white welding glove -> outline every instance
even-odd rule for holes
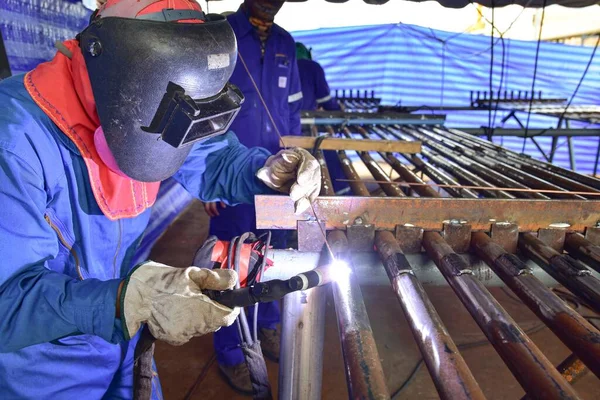
[[[256,176],[270,188],[283,193],[288,193],[295,203],[295,210],[296,214],[304,212],[317,197],[319,194],[321,186],[321,170],[318,162],[307,150],[300,148],[293,148],[280,151],[275,155],[268,158],[264,166],[257,172]]]
[[[125,280],[121,293],[121,318],[124,328],[125,338],[129,339],[137,333],[142,323],[147,323],[150,331],[156,339],[161,340],[173,345],[182,345],[193,337],[216,331],[222,327],[231,325],[239,313],[239,308],[232,309],[215,302],[200,292],[205,289],[214,290],[226,290],[232,288],[238,279],[235,271],[222,269],[216,270],[203,269],[195,267],[176,268],[150,261],[134,269]]]

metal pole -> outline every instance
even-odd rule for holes
[[[595,270],[600,272],[600,246],[595,245],[589,241],[583,236],[577,233],[571,233],[566,235],[565,247],[568,252],[576,258],[582,261]]]
[[[485,399],[484,395],[453,341],[422,286],[404,255],[393,234],[388,231],[377,231],[375,238],[375,244],[396,295],[410,324],[411,330],[423,356],[426,365],[438,392],[442,399]],[[353,168],[350,164],[347,177],[352,180],[357,175]],[[365,189],[359,188],[355,194],[363,194],[366,189],[361,181],[357,183]],[[416,191],[421,192],[433,188],[427,187],[416,187]],[[439,196],[434,190],[433,197]],[[379,184],[382,188],[386,184]]]
[[[282,317],[282,332],[280,353],[279,372],[278,398],[284,400],[321,400],[324,337],[325,333],[325,311],[328,286],[322,286],[306,291],[296,292],[284,297]],[[320,163],[322,175],[321,195],[329,196],[334,194],[330,176],[322,151],[317,149],[315,156]]]
[[[593,172],[593,176],[596,177],[598,171],[598,167],[600,162],[600,137],[598,137],[598,143],[596,155],[595,160],[594,168]]]
[[[359,285],[352,273],[341,276],[332,283],[332,289],[337,317],[349,395],[350,399],[391,399],[386,383],[372,330]],[[334,253],[336,260],[343,260],[349,264],[348,255],[349,251],[346,237],[343,231],[333,231],[328,234],[328,241]]]
[[[574,148],[573,144],[572,137],[567,137],[567,141],[568,145],[569,153],[570,167],[572,171],[576,171],[576,165],[574,152]]]
[[[579,399],[578,395],[550,362],[488,291],[481,282],[474,278],[469,264],[448,245],[438,232],[425,232],[423,236],[423,246],[441,271],[450,285],[521,385],[530,396],[537,399]]]
[[[422,285],[415,276],[413,271],[392,233],[387,231],[381,231],[376,233],[376,247],[391,282],[392,286],[408,320],[415,339],[440,397],[447,400],[460,399],[485,399],[484,395],[428,297]]]
[[[591,271],[580,262],[567,255],[563,255],[544,243],[531,233],[522,233],[519,238],[518,245],[520,249],[525,255],[533,260],[550,275],[574,294],[584,300],[593,308],[597,311],[600,311],[600,281],[591,275]]]
[[[499,245],[493,242],[489,236],[483,232],[476,232],[472,234],[471,246],[479,257],[487,263],[493,270],[506,284],[561,340],[568,347],[600,378],[600,332],[590,323],[578,313],[565,304],[563,300],[556,295],[534,276],[522,261],[515,255],[507,252]]]
[[[568,382],[573,385],[583,377],[586,375],[589,370],[586,367],[573,353],[557,366],[557,369]],[[527,395],[526,395],[520,399],[523,400],[533,400]]]
[[[322,387],[323,365],[322,361],[324,342],[326,287],[319,287],[305,292],[294,292],[284,297],[282,317],[282,336],[280,353],[279,372],[278,398],[284,400],[320,400],[322,396],[321,391]]]

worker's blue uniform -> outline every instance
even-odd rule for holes
[[[115,318],[115,305],[119,283],[132,267],[130,260],[148,223],[150,208],[137,217],[112,221],[103,215],[93,195],[85,162],[76,147],[35,103],[24,87],[23,75],[0,81],[0,286],[0,399],[130,399],[132,395],[132,359],[136,338],[128,342],[123,340],[120,320]],[[231,132],[196,145],[175,178],[191,193],[205,201],[221,199],[232,204],[253,201],[253,194],[270,191],[254,175],[270,155],[264,148],[246,149]],[[154,398],[162,397],[157,378]]]
[[[237,37],[239,56],[230,81],[241,89],[245,97],[241,110],[231,126],[231,130],[236,133],[241,143],[247,146],[263,146],[275,155],[280,150],[279,137],[262,102],[263,99],[281,135],[301,135],[300,114],[302,94],[296,59],[295,43],[290,34],[276,24],[272,26],[270,34],[265,43],[265,54],[261,57],[261,41],[242,9],[227,17]],[[220,216],[211,218],[210,233],[222,240],[228,240],[247,231],[256,231],[254,205],[242,205],[235,207],[219,208]],[[238,348],[240,341],[236,326],[223,328],[215,334],[215,347],[220,365],[235,365],[244,362],[242,352]],[[264,328],[273,328],[279,321],[279,311],[276,303],[261,304],[259,314],[259,325]],[[276,248],[284,244],[281,233],[273,232]],[[262,98],[258,94],[254,84],[256,84]]]
[[[301,109],[311,111],[321,107],[326,110],[339,110],[340,108],[338,103],[331,95],[329,86],[326,79],[324,71],[320,64],[315,61],[308,59],[299,59],[297,60],[303,96]]]
[[[302,110],[310,111],[314,111],[321,107],[325,110],[332,111],[341,109],[336,99],[331,96],[330,89],[326,79],[324,71],[320,64],[315,61],[308,59],[297,59],[303,96]],[[324,150],[323,155],[327,164],[334,191],[339,191],[348,187],[347,183],[338,179],[346,179],[338,157],[336,151],[330,151]]]

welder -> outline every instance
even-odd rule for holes
[[[280,148],[279,135],[301,135],[300,114],[302,94],[296,60],[295,43],[291,35],[273,21],[284,0],[245,0],[238,11],[227,17],[236,35],[239,49],[239,59],[230,81],[241,89],[246,99],[238,116],[231,127],[245,146],[262,146],[275,154]],[[214,337],[218,363],[221,371],[231,386],[242,393],[251,394],[252,388],[248,372],[240,347],[240,338],[235,326],[219,330]],[[223,241],[248,231],[256,232],[254,207],[246,205],[229,207],[216,203],[204,205],[211,218],[210,233]],[[279,355],[279,303],[262,303],[259,308],[258,324],[263,353],[276,362]],[[273,232],[273,246],[280,249],[286,245],[285,232]]]
[[[303,96],[302,105],[302,111],[315,111],[319,110],[332,111],[337,111],[341,109],[340,105],[336,98],[332,97],[329,85],[326,78],[324,69],[317,61],[313,60],[311,49],[307,48],[303,43],[296,42],[296,48],[297,60]],[[324,150],[323,155],[327,164],[334,191],[338,192],[348,188],[348,183],[343,181],[345,176],[336,152],[329,150]]]
[[[145,323],[156,338],[175,345],[232,323],[239,312],[210,300],[201,290],[224,290],[233,287],[238,275],[229,270],[179,269],[149,261],[132,268],[130,261],[147,223],[161,181],[171,176],[202,201],[218,200],[227,204],[250,203],[256,193],[290,192],[298,211],[307,208],[319,191],[320,174],[318,164],[305,150],[291,149],[273,156],[264,148],[245,148],[228,129],[243,100],[242,92],[228,81],[235,65],[237,52],[234,34],[223,16],[205,15],[194,0],[108,0],[92,17],[89,26],[74,39],[61,43],[55,57],[23,76],[16,76],[0,82],[0,287],[0,398],[94,399],[132,397],[132,357],[141,326]],[[153,398],[161,398],[159,381],[153,380]]]
[[[326,78],[324,70],[320,64],[312,58],[312,51],[300,42],[296,42],[296,50],[297,60],[303,97],[301,110],[313,111],[320,109],[329,111],[336,110],[340,110],[340,106],[337,100],[331,96],[330,88]]]

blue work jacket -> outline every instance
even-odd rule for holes
[[[123,341],[120,320],[114,318],[117,290],[121,280],[132,267],[130,260],[148,223],[150,209],[136,217],[111,221],[103,215],[93,195],[86,166],[77,148],[36,104],[25,89],[22,75],[0,81],[0,261],[0,398],[101,399],[124,358],[123,347],[114,344]],[[262,148],[249,149],[239,143],[235,135],[230,133],[196,144],[185,163],[174,177],[192,194],[205,201],[221,200],[230,204],[251,203],[255,193],[271,192],[254,175],[270,154]]]
[[[315,61],[307,59],[299,59],[297,62],[301,81],[301,85],[303,96],[301,110],[315,111],[319,106],[327,110],[339,110],[340,108],[336,100],[331,97],[330,88],[327,82],[324,71],[320,64]]]
[[[274,128],[268,113],[262,101],[264,101],[281,135],[301,135],[300,113],[302,94],[296,59],[295,43],[291,35],[275,23],[265,44],[265,54],[261,57],[261,43],[259,38],[244,12],[239,10],[227,18],[237,37],[239,55],[231,81],[241,89],[245,97],[241,110],[231,126],[231,130],[236,133],[241,143],[247,146],[259,146],[264,147],[274,154],[281,150],[277,132]],[[238,206],[219,209],[220,215],[211,219],[209,232],[224,241],[248,231],[256,231],[254,206],[242,204]],[[261,91],[259,96],[256,86]]]
[[[258,146],[264,147],[274,154],[280,150],[278,136],[254,84],[255,83],[281,135],[301,135],[300,113],[302,93],[296,58],[295,42],[289,33],[274,23],[265,44],[265,54],[261,57],[261,41],[242,9],[237,12],[228,16],[228,20],[234,31],[238,44],[238,59],[230,81],[241,89],[245,97],[241,110],[231,126],[231,130],[236,133],[241,143],[249,147]]]

